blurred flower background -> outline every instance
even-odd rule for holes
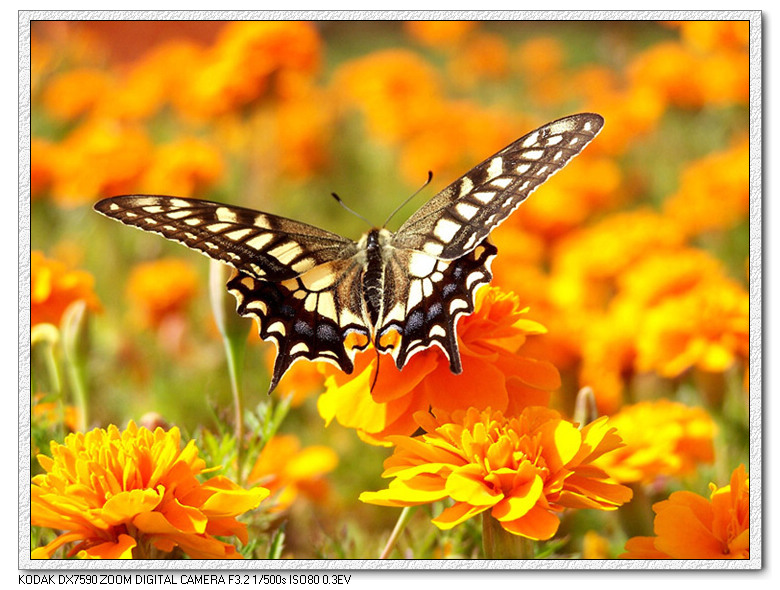
[[[272,495],[241,517],[239,551],[244,557],[373,558],[384,550],[396,558],[470,558],[483,556],[480,537],[491,533],[533,537],[536,557],[675,557],[674,548],[697,542],[688,519],[669,519],[682,493],[721,499],[739,490],[739,499],[717,505],[705,557],[723,543],[728,556],[747,557],[747,481],[748,447],[749,227],[749,23],[745,21],[645,22],[50,22],[31,23],[31,254],[33,455],[60,448],[69,432],[138,424],[196,441],[202,459],[235,487],[261,486]],[[415,356],[401,374],[382,356],[378,387],[369,392],[376,361],[373,351],[359,357],[351,377],[317,363],[297,362],[270,399],[266,394],[274,347],[251,332],[237,373],[232,371],[209,301],[207,259],[160,238],[122,227],[91,210],[99,198],[130,193],[156,193],[216,200],[292,217],[356,239],[367,227],[330,199],[331,191],[377,225],[433,172],[433,184],[392,219],[392,230],[429,197],[484,159],[541,124],[584,110],[603,115],[605,129],[580,156],[533,195],[491,238],[498,248],[492,286],[480,293],[476,312],[458,322],[464,374],[454,378],[436,347]],[[516,455],[537,447],[523,442],[540,424],[482,432],[478,412],[494,412],[509,424],[554,412],[560,433],[607,415],[597,429],[612,442],[568,469],[551,456],[596,444],[571,438],[535,452],[549,464],[540,478]],[[447,459],[408,452],[420,423],[445,434],[467,429],[481,446],[473,457],[460,458],[459,439]],[[33,533],[33,547],[60,547],[68,518],[52,514]],[[571,479],[631,489],[604,509]],[[400,506],[419,505],[389,549],[385,544],[399,516],[397,509],[362,503],[362,494]],[[151,546],[130,529],[110,533],[123,542],[105,555],[131,554],[132,547]],[[492,508],[502,526],[481,529],[466,517]],[[242,391],[241,430],[235,428],[235,389]],[[32,468],[42,482],[53,461],[45,457]],[[468,414],[472,422],[445,425],[445,417]],[[392,489],[379,492],[384,461]],[[48,496],[50,512],[64,502]],[[437,420],[416,415],[431,408]],[[427,441],[447,440],[429,430]]]

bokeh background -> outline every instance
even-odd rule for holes
[[[575,112],[596,111],[607,121],[601,135],[566,169],[541,188],[492,237],[498,248],[494,284],[514,293],[548,334],[530,337],[527,347],[559,370],[563,383],[550,405],[571,416],[576,394],[584,385],[592,388],[599,414],[627,414],[624,438],[636,437],[645,458],[617,465],[658,493],[683,488],[705,494],[710,480],[725,484],[734,467],[748,458],[749,27],[747,21],[645,22],[33,22],[31,26],[31,164],[32,324],[61,325],[66,308],[77,299],[86,302],[85,377],[91,427],[144,419],[180,427],[185,433],[220,432],[231,419],[230,383],[221,339],[209,304],[207,259],[158,237],[120,226],[92,211],[94,201],[117,194],[148,193],[207,198],[292,217],[356,239],[367,225],[335,204],[331,192],[378,225],[433,172],[433,183],[392,219],[392,230],[427,199],[482,160],[539,125]],[[379,476],[389,449],[368,444],[336,421],[326,428],[316,403],[325,379],[316,366],[300,363],[280,384],[278,395],[293,395],[293,407],[281,424],[277,465],[263,466],[271,474],[295,459],[309,468],[290,489],[287,557],[361,557],[376,555],[398,512],[358,503],[358,493],[384,486]],[[33,345],[33,454],[80,423],[70,380],[53,370],[47,347]],[[441,533],[422,514],[401,546],[402,557],[472,557],[476,552],[472,525]],[[562,555],[615,556],[626,539],[613,520],[567,522],[569,534],[555,549]],[[264,405],[273,346],[251,336],[242,381],[248,408]],[[675,441],[674,451],[641,440],[643,430],[657,433],[679,412],[671,432],[655,438]],[[679,453],[675,466],[656,464],[668,453]],[[584,530],[600,530],[604,538],[585,540]]]

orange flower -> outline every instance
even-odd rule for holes
[[[479,23],[476,21],[409,21],[403,23],[404,29],[409,35],[417,41],[425,45],[433,47],[450,48],[457,46],[467,37],[469,33],[477,27]]]
[[[485,33],[480,33],[465,41],[453,57],[448,65],[450,77],[463,87],[472,87],[485,81],[499,81],[507,78],[510,68],[510,58],[509,49],[503,38],[497,35]]]
[[[32,525],[64,531],[50,544],[33,550],[32,559],[49,559],[63,544],[76,543],[67,553],[68,557],[108,559],[143,559],[172,557],[177,550],[194,559],[241,558],[233,545],[218,540],[214,537],[236,535],[243,543],[247,543],[246,527],[234,518],[242,513],[255,508],[270,492],[260,486],[246,491],[223,476],[215,476],[201,484],[196,477],[205,471],[205,462],[199,458],[194,440],[181,449],[178,427],[165,432],[159,427],[153,433],[130,422],[126,430],[120,432],[116,426],[68,435],[63,444],[51,443],[52,458],[39,454],[38,459],[46,473],[32,478]]]
[[[183,137],[156,148],[151,164],[140,181],[141,192],[185,196],[194,196],[199,192],[215,184],[223,174],[224,166],[221,155],[214,146],[200,139],[189,137]]]
[[[35,394],[33,397],[33,402],[31,410],[31,418],[45,428],[50,429],[56,426],[64,425],[70,431],[76,431],[80,420],[78,410],[75,406],[69,405],[64,405],[56,401],[44,401],[47,397],[43,394]]]
[[[669,27],[679,29],[681,38],[685,44],[699,51],[712,51],[720,49],[746,49],[749,45],[749,39],[750,25],[749,21],[678,21],[666,23]]]
[[[433,407],[449,412],[474,406],[480,409],[492,407],[513,415],[530,405],[547,405],[551,393],[560,386],[560,375],[552,364],[525,356],[520,350],[529,335],[545,333],[544,327],[524,317],[526,311],[520,307],[517,297],[488,286],[478,291],[475,312],[458,321],[458,343],[463,369],[460,375],[451,374],[447,357],[435,346],[412,356],[402,371],[398,371],[389,357],[380,357],[379,373],[372,393],[370,389],[377,369],[375,351],[371,349],[358,354],[353,375],[345,375],[328,368],[332,374],[326,381],[326,391],[318,400],[319,414],[329,423],[334,417],[344,426],[357,429],[360,436],[369,442],[383,444],[389,434],[409,434],[416,429],[413,413]]]
[[[310,74],[315,73],[319,66],[321,50],[321,41],[316,29],[311,23],[296,21],[238,21],[227,23],[222,29],[215,45],[204,54],[202,63],[191,74],[186,85],[186,92],[177,93],[176,106],[185,114],[200,117],[210,117],[227,113],[250,105],[273,90],[272,84],[274,76],[287,70]]]
[[[75,301],[80,300],[85,301],[88,307],[94,311],[102,309],[93,289],[94,279],[87,271],[71,269],[63,263],[56,260],[47,259],[42,252],[33,250],[31,254],[31,326],[45,322],[58,325],[66,308]]]
[[[429,63],[410,51],[392,49],[372,53],[364,57],[344,63],[334,74],[332,87],[347,105],[359,108],[367,118],[370,133],[385,142],[395,142],[408,137],[418,131],[429,127],[429,120],[443,104],[441,78]]]
[[[629,539],[625,546],[626,552],[618,556],[627,559],[749,559],[749,522],[750,518],[749,491],[749,480],[743,464],[733,471],[729,485],[719,488],[711,482],[709,500],[691,492],[681,491],[672,493],[669,499],[652,505],[656,514],[654,522],[655,537],[636,537]]]
[[[415,420],[425,432],[420,438],[394,436],[389,438],[396,446],[393,455],[385,461],[384,477],[394,477],[387,490],[361,493],[360,501],[387,506],[413,506],[451,498],[455,503],[432,520],[436,526],[445,530],[487,510],[510,533],[536,540],[550,539],[558,530],[559,520],[556,514],[567,508],[613,510],[630,499],[632,494],[629,489],[610,480],[606,473],[591,463],[598,457],[620,446],[620,439],[603,417],[579,430],[553,410],[540,407],[527,407],[517,417],[508,418],[498,411],[470,409],[449,414],[434,409],[435,416],[425,412],[415,413]]]
[[[101,70],[89,68],[76,68],[60,74],[47,83],[43,96],[43,102],[45,107],[54,117],[65,120],[70,120],[88,113],[109,93],[115,83],[111,75]]]
[[[190,263],[176,258],[167,258],[140,264],[133,268],[128,279],[127,293],[131,303],[138,313],[142,322],[151,327],[157,327],[169,316],[181,314],[197,291],[199,282],[197,274]]]
[[[268,489],[274,497],[272,511],[283,511],[290,507],[300,494],[316,502],[322,502],[326,500],[330,490],[328,483],[324,476],[335,468],[338,462],[338,455],[328,447],[320,445],[311,446],[301,449],[301,444],[298,438],[292,435],[277,435],[267,441],[260,454],[247,479],[248,483],[257,483]]]
[[[678,190],[664,201],[664,211],[667,216],[676,221],[687,232],[694,235],[713,230],[725,230],[747,220],[750,201],[749,156],[749,143],[746,137],[727,150],[712,154],[689,164],[683,172]]]
[[[90,119],[81,125],[58,145],[54,183],[52,189],[52,196],[59,205],[71,207],[93,202],[100,197],[133,192],[137,188],[136,184],[149,162],[152,147],[145,131],[138,127],[104,119]]]
[[[44,139],[33,137],[31,140],[30,152],[30,186],[31,198],[34,199],[49,190],[54,180],[56,165],[56,160],[58,151],[56,145]]]
[[[716,426],[711,416],[703,408],[689,407],[677,402],[662,400],[642,402],[624,407],[616,414],[609,418],[609,425],[615,428],[626,446],[597,460],[596,464],[622,483],[642,482],[651,484],[656,478],[685,476],[694,472],[698,463],[711,463],[714,459],[714,440]]]
[[[664,376],[675,377],[692,367],[711,372],[723,372],[733,365],[738,359],[747,360],[749,344],[749,296],[745,289],[735,282],[724,278],[719,281],[706,281],[679,297],[668,298],[647,312],[637,343],[637,369],[641,371],[653,370]]]

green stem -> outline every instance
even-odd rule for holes
[[[483,544],[483,551],[485,559],[534,559],[535,550],[534,543],[531,539],[510,533],[501,526],[500,522],[491,516],[490,511],[486,510],[482,514]]]
[[[387,559],[395,546],[396,542],[410,520],[413,514],[413,507],[404,507],[400,514],[395,526],[387,542],[385,547],[379,557],[379,559]]]
[[[624,532],[628,537],[641,536],[652,536],[654,515],[652,508],[652,504],[645,490],[644,486],[640,483],[628,484],[633,492],[632,500],[627,504],[623,505],[618,511],[619,519]]]
[[[225,346],[234,405],[234,413],[236,448],[237,478],[239,485],[243,485],[243,456],[244,434],[243,414],[244,414],[242,390],[240,384],[246,343],[245,339],[225,337],[224,342]]]

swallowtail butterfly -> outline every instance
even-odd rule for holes
[[[104,199],[94,209],[125,224],[158,234],[235,267],[226,287],[236,298],[239,314],[259,320],[260,337],[276,342],[277,354],[269,391],[273,390],[290,366],[299,359],[329,361],[351,374],[355,353],[371,344],[380,352],[391,354],[400,370],[411,356],[435,344],[447,355],[452,373],[462,372],[456,333],[457,319],[473,311],[476,290],[491,280],[490,264],[497,251],[487,237],[540,185],[563,167],[596,136],[603,126],[603,117],[585,112],[560,119],[532,131],[478,165],[428,201],[395,232],[376,227],[363,235],[357,242],[304,223],[258,211],[201,200],[151,195],[129,195]]]

